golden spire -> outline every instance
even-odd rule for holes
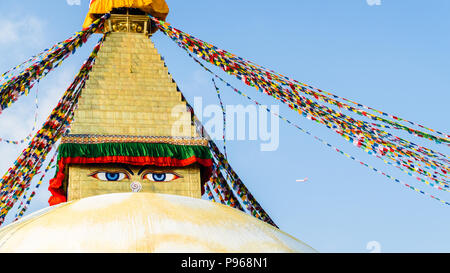
[[[104,14],[109,13],[114,9],[125,8],[129,8],[138,9],[145,13],[150,14],[158,19],[165,20],[169,12],[169,8],[165,0],[91,0],[89,11],[87,15],[84,23],[83,28],[87,27],[92,24],[95,19]]]

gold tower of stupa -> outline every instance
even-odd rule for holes
[[[109,33],[105,40],[80,99],[78,108],[75,112],[71,133],[63,138],[62,142],[86,143],[115,142],[142,142],[180,144],[184,145],[193,144],[207,146],[207,141],[198,137],[194,126],[191,121],[191,113],[187,111],[186,104],[172,79],[164,62],[148,36],[150,26],[148,16],[112,14],[111,18],[107,21],[105,31]],[[106,170],[120,173],[126,169],[117,166],[112,169],[110,165],[72,164],[68,166],[67,197],[69,201],[103,193],[130,192],[130,185],[120,181],[96,181],[91,174]],[[186,167],[170,169],[170,174],[179,177],[171,183],[155,183],[136,175],[144,168],[128,165],[128,175],[134,174],[132,180],[140,183],[143,188],[139,191],[172,194],[200,198],[201,194],[200,168],[197,163]],[[162,174],[165,168],[157,168],[158,173]]]
[[[59,147],[58,173],[50,184],[50,189],[53,195],[49,201],[52,206],[28,216],[0,230],[0,252],[314,252],[312,248],[274,227],[238,210],[215,203],[202,200],[202,183],[208,180],[211,172],[211,155],[207,146],[208,141],[198,136],[191,115],[163,61],[149,38],[154,31],[145,13],[164,19],[169,11],[164,0],[107,1],[94,0],[85,24],[110,11],[112,16],[106,21],[104,31],[106,36],[76,109],[70,134],[64,136]]]

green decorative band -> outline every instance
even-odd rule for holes
[[[64,143],[59,146],[59,153],[58,158],[71,157],[83,157],[88,158],[117,156],[128,157],[138,157],[171,158],[181,160],[193,157],[200,159],[212,159],[211,153],[209,147],[197,145],[178,145],[163,143],[136,143],[138,142],[122,143],[103,143],[91,144],[69,143]]]
[[[85,134],[83,135],[76,134],[72,135],[66,135],[62,137],[61,143],[64,144],[68,143],[83,144],[89,144],[112,143],[163,143],[177,145],[202,146],[208,146],[208,140],[202,138],[180,137],[153,136],[141,136],[119,135],[99,135]]]

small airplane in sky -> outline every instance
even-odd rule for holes
[[[306,177],[306,178],[298,180],[295,181],[297,182],[304,182],[308,181],[308,177]]]

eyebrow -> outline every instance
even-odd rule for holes
[[[145,170],[149,168],[148,166],[145,166],[139,170],[138,175],[142,175],[140,174]]]
[[[134,175],[134,173],[131,169],[124,165],[122,167],[126,170],[132,175]]]

